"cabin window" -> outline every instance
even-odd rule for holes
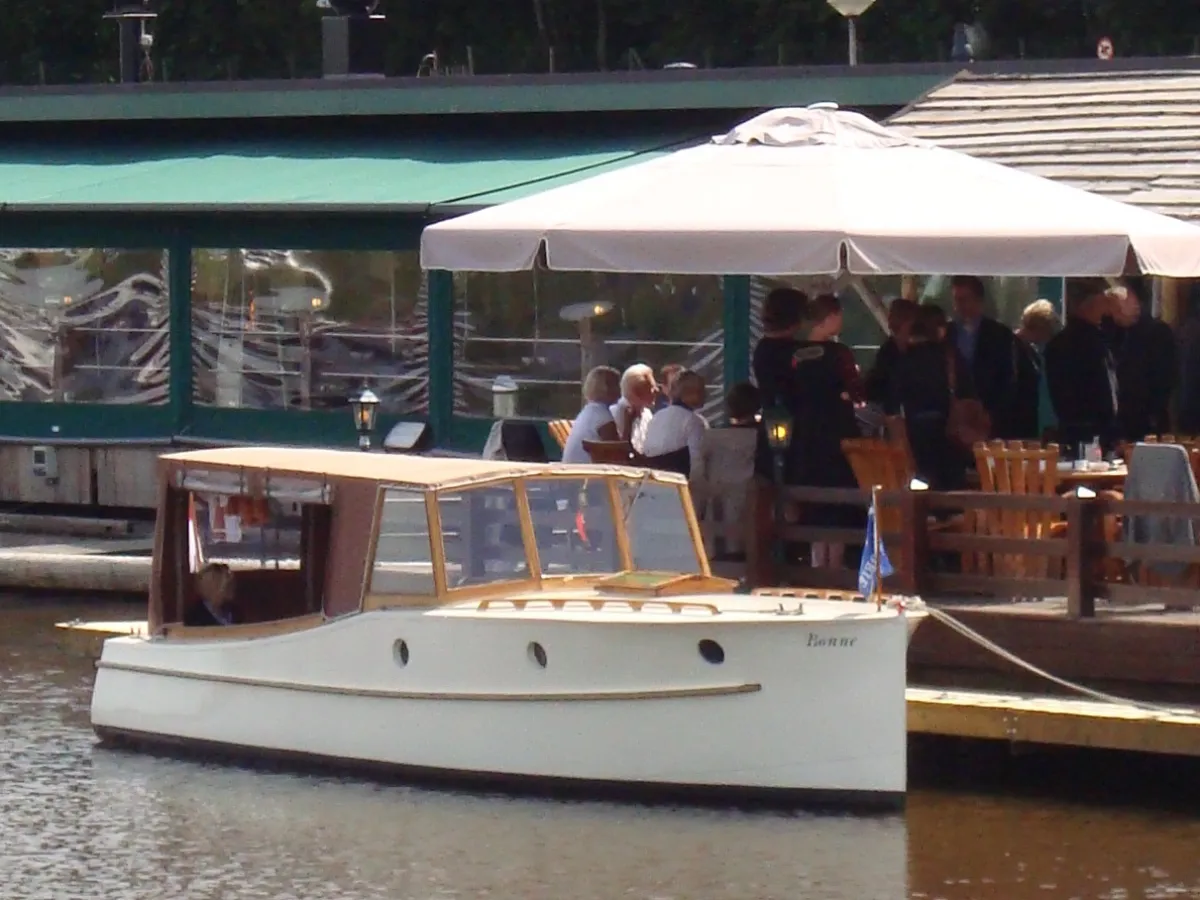
[[[616,539],[608,484],[606,479],[530,479],[525,482],[542,574],[549,576],[563,576],[577,574],[612,573],[622,570]]]
[[[389,488],[384,493],[379,532],[371,578],[369,592],[377,594],[427,596],[435,593],[429,530],[424,493],[419,491]]]
[[[690,529],[683,495],[679,485],[658,482],[646,477],[637,479],[623,479],[619,481],[620,513],[624,519],[635,569],[693,574],[702,571],[696,544]]]
[[[441,522],[447,584],[451,588],[472,586],[528,578],[530,574],[522,532],[514,485],[510,483],[455,491],[439,492],[437,501]]]

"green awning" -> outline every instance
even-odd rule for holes
[[[10,146],[0,150],[0,211],[225,212],[397,212],[447,214],[511,199],[664,153],[700,138],[675,134],[583,138],[577,137],[490,140],[439,138],[435,133],[425,140],[303,141],[203,146]]]

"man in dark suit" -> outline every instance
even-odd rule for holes
[[[1017,388],[1017,347],[1013,333],[1001,323],[984,315],[985,297],[982,281],[974,276],[955,276],[951,281],[954,318],[946,336],[970,366],[977,395],[991,418],[993,436],[999,438],[1024,437],[1013,432],[1015,416],[1013,407],[1020,397]]]
[[[1141,301],[1133,289],[1126,286],[1117,286],[1108,291],[1111,318],[1105,322],[1107,338],[1116,360],[1119,386],[1119,419],[1122,439],[1133,442],[1141,441],[1148,435],[1162,435],[1170,432],[1170,402],[1178,381],[1178,356],[1173,332],[1167,324],[1144,314]]]
[[[1059,423],[1066,459],[1075,458],[1080,444],[1085,444],[1098,437],[1106,449],[1113,449],[1121,433],[1117,417],[1120,408],[1117,365],[1101,328],[1111,302],[1104,279],[1082,279],[1072,284],[1068,307],[1068,321],[1064,329],[1048,343],[1045,354],[1046,375],[1052,400]]]

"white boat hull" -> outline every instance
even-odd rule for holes
[[[620,615],[455,610],[369,612],[289,634],[246,640],[185,641],[122,637],[107,640],[98,666],[91,717],[100,737],[332,761],[496,781],[527,779],[752,794],[777,792],[851,802],[896,804],[906,790],[905,654],[913,618],[861,604],[805,601],[805,615],[679,613]],[[701,639],[720,643],[725,661],[711,664],[697,650]],[[539,666],[531,642],[545,649],[546,666]],[[408,646],[408,664],[400,665],[400,640]]]

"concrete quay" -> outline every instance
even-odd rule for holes
[[[20,523],[20,530],[6,530],[16,524],[0,520],[0,590],[31,590],[133,594],[143,594],[149,591],[153,540],[149,534],[136,535],[137,528],[128,523],[114,523],[103,520],[45,521],[53,517],[26,517],[8,516],[2,518],[40,520]],[[115,537],[101,535],[125,535]]]

